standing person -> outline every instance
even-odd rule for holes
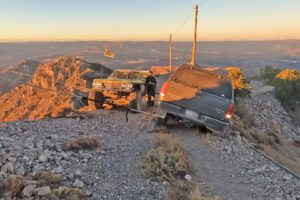
[[[150,106],[154,106],[155,96],[155,91],[157,82],[154,76],[153,77],[153,72],[151,71],[149,71],[149,76],[146,77],[146,81],[145,86],[146,84],[146,89],[148,97],[147,105]],[[153,100],[152,102],[152,98],[153,96]]]

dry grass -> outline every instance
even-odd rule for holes
[[[297,151],[297,145],[294,143],[287,142],[282,135],[281,130],[279,126],[274,123],[271,131],[262,132],[262,131],[255,129],[249,128],[250,122],[249,124],[249,119],[247,111],[243,111],[243,107],[241,112],[245,112],[244,115],[239,114],[240,118],[238,116],[234,121],[233,128],[241,133],[241,136],[245,137],[249,142],[256,144],[257,148],[262,150],[269,156],[280,163],[286,166],[290,169],[300,174],[300,158],[299,160],[300,154],[298,149]]]
[[[211,195],[206,194],[202,188],[199,184],[195,184],[185,181],[174,181],[171,186],[168,190],[166,194],[166,200],[215,200],[215,198],[211,197],[209,196]]]
[[[42,199],[49,200],[81,200],[85,199],[85,196],[82,190],[77,188],[62,187],[58,187],[61,182],[61,177],[50,172],[44,171],[39,171],[34,178],[38,181],[33,181],[39,186],[50,186],[52,189],[51,194],[50,194]],[[0,200],[1,198],[8,199],[19,199],[21,193],[24,188],[29,182],[33,183],[32,179],[28,177],[28,180],[21,176],[11,175],[10,175],[8,179],[5,181],[1,179],[0,180]]]
[[[281,133],[281,131],[279,127],[275,125],[273,125],[273,130],[269,132],[257,132],[252,129],[253,124],[252,121],[252,117],[250,112],[246,103],[239,102],[237,101],[236,105],[237,109],[236,107],[237,116],[234,117],[234,122],[233,129],[238,131],[241,132],[241,135],[253,143],[263,144],[270,145],[274,148],[277,148],[279,144],[280,145],[282,144]]]
[[[67,148],[71,150],[91,149],[94,149],[99,147],[100,145],[100,140],[95,136],[83,136],[79,137],[70,141],[67,145]]]
[[[190,168],[190,164],[187,157],[187,154],[181,143],[175,138],[171,135],[165,134],[158,134],[155,138],[151,148],[147,151],[144,159],[141,164],[141,170],[143,175],[147,177],[152,177],[159,180],[169,180],[173,179],[177,176],[183,176],[189,172]]]
[[[60,187],[59,188],[52,190],[51,194],[46,198],[49,200],[62,200],[60,199],[67,200],[81,200],[85,199],[85,195],[83,194],[82,190],[78,189],[78,188]]]
[[[252,117],[250,112],[249,111],[248,106],[244,103],[238,102],[237,100],[235,107],[236,105],[236,109],[235,109],[237,114],[241,120],[242,124],[243,122],[243,127],[247,128],[247,129],[251,128],[253,123],[252,122]]]
[[[25,181],[23,177],[19,176],[11,175],[8,179],[6,185],[5,190],[9,193],[11,197],[19,197],[20,194],[22,190],[25,186]]]
[[[272,158],[290,169],[298,174],[300,174],[300,164],[299,153],[297,154],[296,150],[293,149],[292,146],[289,146],[289,148],[285,150],[284,149],[276,150],[267,145],[263,144],[261,144],[257,146],[269,156],[272,157]],[[292,151],[294,152],[291,152]]]
[[[35,176],[34,178],[37,180],[43,181],[42,182],[46,185],[50,185],[50,186],[58,184],[61,182],[61,178],[60,176],[47,171],[38,171]]]

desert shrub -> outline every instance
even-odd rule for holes
[[[67,148],[71,150],[91,149],[94,149],[99,147],[100,146],[100,142],[98,138],[95,136],[82,136],[80,137],[79,137],[70,141],[67,145]]]
[[[25,186],[25,181],[23,177],[14,175],[10,175],[10,176],[7,181],[6,186],[6,190],[10,195],[12,197],[18,197],[20,194],[22,190]]]
[[[292,69],[283,69],[285,70],[276,69],[270,66],[266,66],[266,67],[262,69],[262,75],[267,83],[274,86],[275,88],[275,93],[276,97],[280,100],[283,106],[288,110],[295,110],[297,106],[297,102],[300,102],[300,76],[298,72],[296,70]]]
[[[256,141],[254,137],[252,135],[249,129],[242,129],[240,130],[241,136],[242,136],[246,138],[246,139],[252,143],[255,143]]]
[[[278,147],[278,145],[282,145],[282,139],[280,135],[277,131],[273,129],[272,131],[260,132],[255,132],[254,130],[250,131],[251,135],[254,139],[255,142],[259,144],[263,144],[268,145],[275,149],[279,148]]]
[[[282,138],[281,134],[282,136],[282,133],[280,127],[274,124],[273,126],[273,130],[272,131],[271,130],[269,134],[273,136],[275,140],[276,143],[280,145],[284,144],[283,143]]]
[[[277,79],[288,80],[296,80],[300,78],[299,76],[299,72],[298,74],[297,70],[293,69],[286,69],[282,70],[280,73],[279,72],[276,76]]]
[[[242,70],[240,69],[242,68],[234,67],[226,67],[225,70],[228,71],[228,75],[231,79],[235,90],[241,90],[239,91],[246,89],[246,79]]]
[[[204,196],[204,193],[202,189],[199,185],[195,185],[189,193],[188,198],[190,200],[211,200],[214,198]]]
[[[39,180],[43,182],[44,182],[45,185],[55,185],[61,182],[61,177],[58,175],[51,173],[53,172],[43,171],[38,171],[35,176],[34,178],[37,180]]]
[[[236,109],[235,107],[236,112],[235,112],[239,117],[243,123],[243,126],[248,129],[252,127],[252,117],[248,107],[247,104],[244,103],[240,101],[236,101],[235,105]]]
[[[276,78],[277,74],[279,74],[281,70],[276,68],[274,68],[271,66],[268,65],[266,66],[265,67],[261,69],[261,73],[264,79],[269,83],[270,83]]]
[[[144,159],[141,164],[141,170],[143,175],[147,177],[152,177],[156,179],[163,180],[168,180],[173,179],[177,176],[184,176],[190,169],[190,165],[188,159],[187,154],[181,143],[175,138],[170,135],[166,134],[158,134],[155,138],[151,148],[147,151]]]
[[[256,133],[251,133],[254,139],[255,139],[257,143],[262,144],[273,145],[275,144],[275,140],[272,136],[264,134]]]
[[[75,188],[63,187],[59,187],[59,188],[52,190],[51,194],[46,198],[49,200],[62,200],[60,199],[67,200],[81,200],[85,199],[85,195],[83,193],[81,189]]]
[[[210,195],[206,194],[199,184],[196,184],[185,181],[176,181],[172,183],[166,194],[166,200],[212,200],[216,198],[210,197]]]
[[[259,146],[260,150],[261,149],[268,155],[271,157],[275,160],[287,167],[291,170],[298,174],[300,173],[300,167],[299,169],[300,164],[300,160],[298,159],[299,157],[297,153],[294,155],[292,155],[291,152],[281,151],[275,149],[267,145],[261,144]],[[287,147],[288,151],[293,151],[292,153],[295,153],[296,151],[296,150],[290,147]]]

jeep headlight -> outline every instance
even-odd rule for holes
[[[131,84],[121,84],[121,88],[124,89],[131,89],[133,85]]]
[[[101,83],[93,82],[93,87],[97,87],[104,88],[104,83]]]
[[[104,88],[104,83],[98,83],[98,87],[103,88]]]

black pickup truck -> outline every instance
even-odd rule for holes
[[[156,125],[165,125],[169,118],[173,118],[188,122],[197,125],[203,126],[211,130],[218,131],[222,131],[227,126],[229,121],[232,117],[234,110],[234,92],[232,83],[229,77],[195,66],[186,64],[178,68],[162,86],[159,97],[159,106],[157,114],[159,115],[156,120]]]

